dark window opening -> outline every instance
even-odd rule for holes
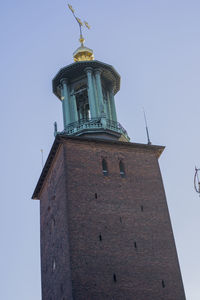
[[[54,272],[56,268],[56,263],[54,258],[52,265],[52,268],[53,272]]]
[[[135,249],[137,249],[137,243],[135,241],[134,244]]]
[[[74,94],[76,98],[76,100],[78,116],[79,121],[82,120],[87,121],[85,120],[89,120],[91,118],[90,113],[90,111],[88,99],[87,86],[85,85],[83,85],[77,89]]]
[[[162,287],[165,288],[165,283],[163,279],[162,282]]]
[[[142,204],[141,206],[141,210],[143,213],[144,208]]]
[[[95,193],[95,199],[97,199],[97,193]]]
[[[64,292],[63,285],[62,283],[60,287],[61,293],[62,295]]]
[[[120,223],[122,223],[122,218],[120,216]]]
[[[114,282],[117,282],[116,275],[117,274],[113,274],[113,278]]]
[[[102,235],[100,233],[99,238],[99,240],[102,241]]]
[[[102,162],[102,171],[105,177],[106,175],[107,177],[108,173],[107,163],[105,159],[103,159]]]
[[[51,224],[51,230],[52,228],[52,231],[55,226],[55,219],[52,215]]]
[[[120,174],[121,177],[125,177],[125,172],[124,163],[120,160],[119,164]]]

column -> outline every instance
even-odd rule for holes
[[[64,129],[70,122],[71,124],[70,111],[69,101],[69,97],[68,84],[67,86],[68,80],[65,78],[64,78],[60,80],[62,86],[61,91],[62,107],[63,111],[63,115]]]
[[[93,89],[94,93],[95,101],[96,112],[96,116],[99,117],[100,115],[100,110],[98,100],[97,90],[96,85],[96,81],[94,76],[92,76]]]
[[[78,121],[78,114],[77,107],[76,98],[74,94],[74,89],[73,89],[71,94],[70,101],[71,110],[72,114],[71,117],[71,121],[74,122]]]
[[[111,109],[110,98],[109,91],[107,91],[107,103],[108,117],[109,120],[112,120],[112,114]]]
[[[92,68],[89,67],[85,69],[86,75],[87,73],[88,90],[88,96],[90,112],[91,118],[96,118],[97,116],[96,104],[95,99],[93,84],[92,77]]]
[[[111,109],[112,119],[113,121],[117,122],[117,116],[116,111],[114,97],[114,93],[113,88],[112,86],[109,92],[110,105]]]
[[[104,115],[104,107],[103,96],[101,82],[101,70],[99,69],[95,69],[95,73],[96,85],[97,89],[98,101],[100,113],[101,116]]]

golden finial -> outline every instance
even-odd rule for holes
[[[81,44],[81,47],[80,47],[75,51],[73,55],[74,57],[74,61],[81,61],[90,60],[94,60],[94,58],[93,51],[90,49],[84,46],[85,39],[84,38],[82,34],[82,28],[84,25],[89,29],[90,29],[90,25],[86,21],[82,22],[82,20],[75,15],[75,11],[72,6],[73,5],[68,4],[68,6],[77,22],[79,26],[80,30],[80,36],[79,40]]]

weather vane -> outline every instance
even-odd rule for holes
[[[195,167],[194,183],[194,187],[196,192],[200,194],[200,185],[199,174],[198,174],[200,171],[200,169],[199,169]]]
[[[86,21],[82,22],[80,18],[79,18],[75,15],[75,11],[72,6],[73,5],[68,4],[68,6],[77,22],[79,24],[80,32],[80,37],[79,41],[80,41],[82,48],[84,45],[84,41],[85,41],[82,34],[82,27],[85,25],[89,30],[90,28],[90,26]]]

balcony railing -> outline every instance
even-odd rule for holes
[[[104,118],[92,118],[88,119],[81,119],[78,121],[71,123],[68,125],[66,127],[62,132],[58,132],[61,134],[72,135],[74,135],[81,132],[81,131],[85,131],[89,130],[90,131],[98,129],[101,129],[114,131],[123,134],[129,141],[129,139],[128,135],[126,131],[121,125],[119,122],[117,122]]]

